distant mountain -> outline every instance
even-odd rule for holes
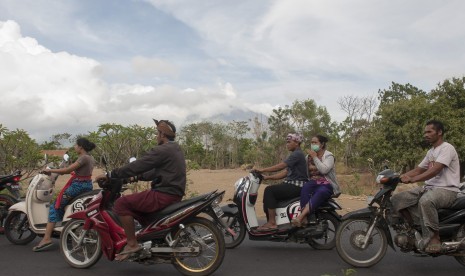
[[[267,122],[268,118],[266,115],[259,113],[254,112],[249,110],[247,111],[236,109],[228,113],[221,114],[205,118],[200,118],[194,115],[187,117],[185,124],[189,124],[195,122],[207,121],[216,122],[221,122],[244,121],[248,122],[256,117],[265,124]]]

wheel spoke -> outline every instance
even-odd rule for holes
[[[79,243],[80,239],[80,237],[79,237],[72,231],[70,231],[69,234],[73,240],[74,241],[77,243]]]

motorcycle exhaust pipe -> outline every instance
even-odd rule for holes
[[[461,250],[465,250],[465,237],[460,240],[461,241],[453,242],[446,242],[442,243],[442,246],[445,251],[450,252],[455,252]]]

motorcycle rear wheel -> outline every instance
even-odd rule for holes
[[[98,262],[102,255],[100,236],[95,229],[90,229],[85,234],[83,228],[84,220],[77,220],[73,219],[67,223],[62,232],[60,238],[60,250],[67,263],[73,267],[82,269],[91,267]],[[81,244],[77,244],[79,240],[82,240]]]
[[[19,211],[13,211],[9,213],[5,220],[4,228],[6,238],[12,243],[18,245],[24,245],[28,244],[33,241],[37,237],[36,233],[32,231],[29,227],[29,223],[28,219],[27,214]]]
[[[196,217],[184,224],[185,228],[183,229],[177,229],[175,232],[174,239],[179,240],[178,247],[189,247],[196,246],[200,247],[200,252],[195,256],[190,255],[192,254],[175,253],[173,264],[178,271],[185,275],[198,276],[209,275],[216,271],[222,263],[225,253],[225,244],[223,235],[215,224],[206,218]]]
[[[462,224],[458,231],[457,232],[454,239],[456,241],[458,241],[464,238],[465,236],[465,224]],[[465,266],[465,256],[454,256],[454,257],[461,265]],[[465,250],[462,250],[461,253],[464,254],[465,254]]]
[[[240,219],[238,215],[234,215],[225,213],[222,217],[221,219],[236,233],[236,236],[234,236],[226,230],[224,228],[223,232],[225,241],[225,247],[228,249],[232,249],[240,245],[243,241],[246,235],[246,226],[243,220]]]
[[[349,219],[342,222],[336,233],[336,248],[339,255],[345,262],[355,267],[361,267],[363,268],[372,266],[379,262],[386,254],[388,244],[386,235],[382,229],[380,229],[376,224],[368,241],[368,245],[364,250],[361,246],[362,240],[366,237],[366,233],[370,225],[370,221],[367,219]]]
[[[329,250],[333,249],[336,245],[336,232],[340,224],[340,220],[335,216],[328,213],[322,213],[318,215],[321,223],[327,223],[328,226],[326,230],[320,238],[313,238],[309,241],[309,245],[315,249],[320,250]]]

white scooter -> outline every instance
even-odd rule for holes
[[[60,174],[54,173],[48,174],[38,173],[29,184],[26,195],[25,200],[12,205],[9,209],[9,213],[6,218],[4,226],[5,230],[5,235],[11,243],[19,245],[24,245],[29,243],[34,240],[37,235],[42,236],[45,232],[46,227],[48,220],[49,208],[54,195],[54,189],[56,180]],[[94,190],[89,192],[82,194],[77,197],[66,206],[63,221],[56,223],[52,237],[59,238],[61,232],[68,219],[69,215],[77,211],[81,211],[85,209],[84,202],[91,199],[93,195],[97,194],[101,190]],[[59,167],[63,167],[68,163],[69,157],[66,153]]]

